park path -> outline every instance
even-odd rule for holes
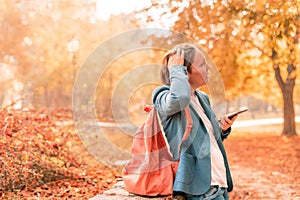
[[[283,124],[283,118],[279,117],[281,118],[270,118],[258,119],[240,120],[235,121],[234,125],[233,123],[233,128],[248,127],[264,125],[268,125]],[[92,125],[102,127],[117,127],[125,129],[135,129],[138,127],[132,127],[132,124],[119,124],[108,122],[98,122]],[[56,122],[56,125],[61,126],[73,125],[74,123],[74,121],[63,121],[61,122]],[[295,118],[295,122],[300,123],[300,116],[296,116]]]
[[[235,128],[246,127],[250,127],[264,125],[268,125],[283,124],[284,121],[283,118],[266,118],[262,119],[255,119],[243,120],[239,120],[235,121],[232,127]],[[300,116],[296,116],[295,118],[295,122],[298,123],[300,122]]]

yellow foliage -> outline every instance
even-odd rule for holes
[[[220,71],[225,85],[230,94],[239,94],[242,92],[253,92],[268,95],[271,89],[278,87],[273,73],[273,67],[280,67],[282,77],[287,77],[287,66],[292,63],[297,67],[297,59],[299,52],[299,45],[294,44],[297,31],[299,32],[300,21],[297,17],[300,13],[300,5],[298,1],[268,0],[258,1],[250,0],[248,1],[232,1],[222,4],[217,2],[209,6],[202,4],[192,4],[183,11],[185,18],[179,18],[175,25],[175,30],[179,31],[183,31],[193,38],[202,40],[211,41],[203,45],[205,45]],[[182,25],[189,23],[189,27],[195,25],[191,17],[186,16],[193,16],[192,10],[197,10],[197,17],[201,18],[201,28],[208,31],[204,33],[195,29],[187,33]],[[294,71],[289,77],[295,77]],[[241,84],[241,88],[236,86]],[[281,93],[276,92],[274,95]],[[254,53],[255,51],[260,53]]]
[[[295,79],[297,76],[297,71],[295,70],[291,73],[290,74],[287,78],[288,80]]]
[[[60,167],[64,166],[65,162],[64,161],[59,159],[56,157],[50,157],[50,159],[55,165]]]

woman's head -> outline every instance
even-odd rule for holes
[[[187,70],[189,78],[189,82],[190,84],[194,89],[208,83],[209,75],[209,71],[211,67],[208,63],[202,49],[197,47],[192,44],[185,43],[181,43],[173,47],[165,56],[163,60],[163,66],[161,70],[161,78],[163,83],[167,85],[170,85],[169,73],[168,63],[169,61],[169,57],[175,55],[178,50],[183,50],[184,54],[184,63],[183,65],[187,67]]]
[[[170,56],[175,54],[178,48],[184,51],[184,66],[186,66],[188,72],[191,72],[192,62],[193,64],[194,60],[195,53],[197,50],[197,49],[194,45],[186,43],[180,43],[182,44],[178,44],[172,48],[169,52],[166,53],[163,59],[163,66],[161,70],[161,78],[163,83],[167,85],[171,84],[170,83],[169,77],[168,62]]]

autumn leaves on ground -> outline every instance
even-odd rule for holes
[[[84,148],[76,131],[73,126],[58,126],[56,122],[72,120],[72,113],[70,109],[42,110],[11,111],[3,108],[0,113],[0,187],[0,198],[5,199],[88,199],[112,187],[117,181],[121,180],[121,168],[109,168],[102,165],[93,159]],[[298,165],[300,161],[300,136],[289,137],[271,133],[265,134],[245,134],[233,132],[230,138],[225,142],[235,184],[234,192],[230,193],[231,199],[295,199],[300,198],[300,169]]]
[[[59,109],[51,112],[46,110],[10,111],[4,108],[0,113],[0,181],[0,199],[87,199],[107,189],[113,185],[120,176],[119,169],[110,169],[103,166],[94,160],[85,150],[73,126],[63,127],[57,126],[55,122],[63,120],[71,120],[72,116],[70,110],[66,109]]]

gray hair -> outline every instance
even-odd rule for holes
[[[171,50],[166,53],[163,59],[163,65],[161,69],[161,79],[163,83],[163,84],[170,85],[169,73],[168,66],[169,57],[175,54],[178,48],[184,51],[184,66],[186,66],[188,72],[191,72],[192,62],[193,64],[194,60],[195,52],[198,50],[197,47],[192,44],[186,43],[181,43],[176,45],[171,49]]]

